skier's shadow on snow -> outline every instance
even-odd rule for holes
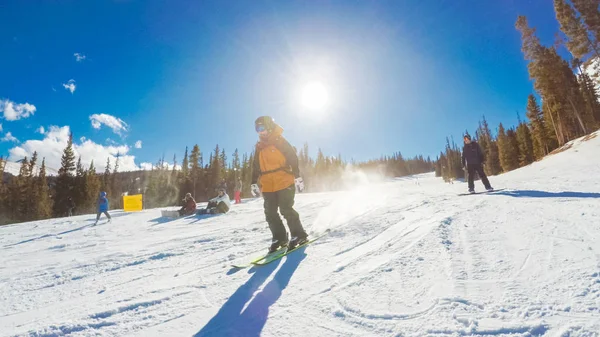
[[[281,259],[264,266],[255,268],[253,276],[234,293],[223,305],[219,311],[194,337],[216,336],[247,337],[259,337],[265,325],[269,314],[269,309],[281,296],[283,291],[287,286],[292,276],[297,269],[300,263],[306,256],[303,247],[286,257],[283,263]],[[273,278],[258,294],[254,295],[256,292],[277,268],[281,264]]]
[[[560,192],[552,192],[532,190],[514,190],[512,191],[501,191],[493,193],[492,195],[502,195],[514,197],[542,198],[600,198],[600,193],[584,192],[572,192],[568,191]]]

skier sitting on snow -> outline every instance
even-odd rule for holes
[[[187,193],[183,201],[185,203],[184,204],[180,210],[178,211],[180,216],[191,215],[195,213],[196,211],[196,202],[192,196],[191,193]]]
[[[468,188],[470,193],[474,193],[474,173],[477,172],[487,191],[493,190],[483,169],[483,164],[485,159],[483,151],[477,142],[471,139],[471,137],[468,133],[464,135],[464,145],[462,153],[462,164],[468,173]]]
[[[108,219],[108,223],[109,222],[111,221],[111,217],[108,212],[109,206],[109,202],[107,198],[107,193],[105,192],[101,192],[97,202],[98,211],[97,212],[97,218],[95,224],[97,224],[99,220],[102,213],[104,213]]]
[[[197,214],[201,215],[206,214],[212,214],[227,213],[231,206],[230,199],[224,188],[218,189],[218,196],[208,201],[207,208],[199,210]]]

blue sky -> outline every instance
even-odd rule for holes
[[[230,155],[235,148],[250,153],[256,140],[253,120],[264,113],[275,117],[293,146],[308,142],[314,155],[318,146],[327,154],[364,160],[399,151],[406,156],[421,154],[435,156],[444,146],[446,136],[459,137],[467,127],[472,133],[484,113],[494,129],[500,121],[507,125],[516,124],[518,110],[524,117],[526,101],[532,89],[520,48],[520,34],[513,28],[518,14],[527,15],[544,43],[551,44],[558,28],[550,0],[455,1],[443,0],[402,1],[67,1],[39,2],[8,0],[0,2],[0,94],[1,154],[15,160],[36,150],[56,167],[69,130],[74,134],[77,152],[87,164],[92,158],[102,168],[107,157],[121,152],[124,167],[130,169],[156,161],[163,153],[169,161],[175,152],[180,162],[186,145],[199,144],[206,157],[218,142]],[[320,82],[327,90],[329,104],[321,110],[306,109],[299,98],[306,83]]]

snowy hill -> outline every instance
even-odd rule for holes
[[[21,163],[7,161],[6,164],[4,171],[5,173],[9,173],[15,176],[18,176],[21,167]],[[49,176],[55,176],[59,175],[57,170],[52,168],[46,167],[46,175]],[[33,173],[37,175],[39,170],[39,166],[36,166]]]
[[[298,195],[296,205],[307,230],[316,234],[330,228],[331,233],[311,245],[269,265],[235,271],[229,268],[232,263],[243,263],[265,251],[270,238],[264,219],[261,200],[251,200],[233,207],[229,214],[209,218],[191,217],[170,221],[160,218],[159,209],[135,213],[114,212],[113,222],[91,227],[92,215],[0,227],[0,336],[464,336],[599,336],[600,318],[600,136],[585,141],[575,141],[570,148],[524,168],[490,179],[494,187],[507,189],[491,194],[458,197],[466,188],[464,183],[446,184],[430,175],[365,185],[353,191]],[[484,187],[477,181],[476,190]]]

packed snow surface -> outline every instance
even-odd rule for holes
[[[330,233],[312,244],[266,266],[233,270],[231,264],[243,264],[265,252],[271,240],[260,199],[246,200],[225,215],[205,217],[194,216],[168,221],[157,208],[136,213],[112,212],[114,221],[93,227],[94,214],[0,227],[0,336],[489,336],[599,336],[600,317],[600,137],[569,143],[570,148],[526,167],[491,179],[493,187],[506,189],[490,194],[456,196],[466,191],[466,183],[446,184],[431,174],[360,184],[350,191],[297,195],[296,206],[305,227],[313,236],[329,229]],[[483,190],[482,182],[476,182],[476,189]]]

